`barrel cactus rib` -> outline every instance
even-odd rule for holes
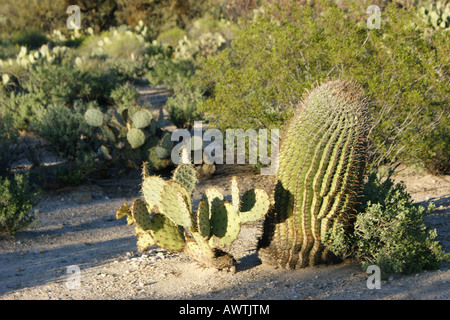
[[[336,80],[321,85],[311,90],[296,112],[288,127],[280,149],[279,166],[274,194],[275,203],[265,220],[262,235],[258,243],[258,253],[263,262],[274,263],[282,267],[293,268],[304,267],[330,261],[334,258],[324,241],[325,236],[331,229],[351,224],[354,206],[361,191],[365,165],[365,148],[368,124],[367,107],[361,90],[351,82]]]

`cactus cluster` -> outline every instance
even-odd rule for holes
[[[420,12],[431,25],[436,29],[440,28],[441,29],[445,29],[450,27],[450,3],[447,1],[436,1],[436,3],[430,2],[427,6],[423,6],[420,8]]]
[[[274,194],[274,203],[264,221],[263,233],[258,242],[258,255],[263,262],[286,268],[299,268],[333,261],[335,257],[329,247],[333,240],[332,234],[351,232],[355,207],[361,193],[365,168],[365,160],[366,142],[369,124],[366,103],[361,90],[355,84],[336,79],[321,85],[313,89],[297,109],[295,115],[289,124],[285,135],[281,142],[279,158],[279,169],[277,173]]]
[[[0,70],[2,70],[2,80],[0,83],[0,85],[7,86],[11,81],[15,77],[11,77],[8,73],[8,69],[13,68],[13,69],[17,66],[19,66],[26,69],[30,69],[37,65],[41,65],[45,63],[51,63],[56,60],[62,57],[66,52],[68,48],[57,46],[50,50],[48,45],[43,45],[37,50],[33,50],[29,51],[25,46],[21,46],[20,50],[15,59],[11,58],[4,60],[0,59]],[[15,73],[10,72],[11,76]]]
[[[105,113],[95,108],[91,108],[86,111],[84,117],[87,124],[98,129],[97,135],[102,144],[99,148],[99,152],[105,159],[110,161],[119,157],[125,157],[127,160],[135,158],[139,160],[144,159],[148,162],[150,167],[155,170],[161,170],[171,165],[170,153],[173,146],[170,137],[170,133],[162,129],[164,116],[161,112],[157,120],[153,119],[153,115],[148,109],[139,107],[140,108],[126,108],[120,113],[112,109],[110,109]]]
[[[157,245],[171,252],[183,252],[205,266],[225,270],[232,270],[235,266],[236,262],[233,256],[225,251],[237,238],[240,232],[242,223],[263,218],[270,206],[269,195],[262,189],[253,189],[246,192],[241,197],[236,177],[231,179],[232,203],[225,201],[223,194],[214,187],[208,188],[202,196],[197,209],[194,210],[192,197],[197,181],[197,173],[194,166],[189,163],[182,163],[175,169],[171,180],[165,180],[158,176],[149,176],[146,165],[143,166],[143,175],[142,192],[145,202],[141,199],[135,199],[132,205],[125,204],[118,209],[116,216],[117,220],[127,216],[128,224],[133,224],[135,228],[135,233],[138,239],[137,244],[139,250],[143,251],[153,245]]]

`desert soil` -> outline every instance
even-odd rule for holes
[[[94,181],[76,188],[66,188],[44,194],[35,208],[36,224],[12,237],[0,236],[0,300],[69,299],[84,300],[103,299],[255,299],[259,300],[280,299],[450,299],[450,275],[449,264],[443,264],[440,269],[409,275],[396,275],[381,283],[381,289],[367,289],[368,276],[357,261],[347,260],[340,264],[293,270],[276,269],[260,263],[255,251],[257,238],[261,230],[261,222],[244,224],[240,235],[230,251],[239,262],[235,273],[202,268],[194,261],[182,253],[169,253],[155,246],[143,254],[137,251],[133,228],[126,225],[125,219],[115,220],[115,211],[124,203],[141,196],[140,189],[141,178],[139,172],[131,172],[126,175],[108,180]],[[400,171],[395,178],[404,182],[415,201],[425,205],[432,200],[436,205],[436,212],[425,220],[429,226],[437,229],[438,238],[446,252],[450,252],[450,176],[435,176],[417,173],[405,169]],[[270,192],[273,184],[273,176],[259,176],[259,172],[246,165],[221,165],[211,179],[201,180],[194,194],[194,205],[198,204],[201,195],[207,187],[213,185],[230,198],[229,182],[232,175],[237,175],[242,192],[255,187],[263,187]],[[75,278],[78,274],[80,282],[78,287]]]
[[[256,240],[260,232],[260,222],[245,224],[238,239],[232,249],[232,253],[239,261],[236,273],[204,269],[182,253],[169,253],[155,246],[143,254],[137,251],[133,228],[126,225],[126,220],[115,220],[115,212],[120,205],[140,196],[140,173],[134,172],[123,178],[99,181],[76,188],[69,188],[45,194],[36,208],[37,224],[25,231],[17,233],[15,237],[3,237],[0,241],[0,299],[215,299],[441,299],[450,299],[450,274],[449,265],[445,264],[438,270],[409,275],[395,275],[387,281],[382,281],[380,290],[367,288],[367,275],[356,261],[349,260],[337,265],[312,267],[299,270],[289,270],[277,269],[260,263],[255,251]],[[396,178],[405,182],[415,201],[424,204],[430,201],[436,202],[437,210],[426,220],[429,226],[437,229],[439,239],[446,251],[450,252],[450,176],[435,176],[401,172]],[[213,178],[200,182],[193,199],[197,204],[201,194],[210,184],[218,187],[225,195],[230,196],[229,180],[232,175],[237,175],[242,192],[257,185],[271,191],[272,177],[262,176],[248,166],[223,166],[219,167]],[[79,288],[73,280],[76,273],[72,273],[70,266],[77,266],[80,278]]]

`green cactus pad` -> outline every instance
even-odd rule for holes
[[[159,143],[159,147],[160,146],[166,149],[171,150],[172,150],[173,146],[173,142],[171,140],[171,133],[168,132],[164,134]]]
[[[127,139],[133,149],[139,148],[141,146],[145,143],[145,139],[146,139],[144,132],[141,129],[133,128],[127,133]]]
[[[240,191],[238,185],[236,176],[233,176],[231,180],[231,192],[233,208],[236,212],[239,212],[240,210]]]
[[[103,125],[103,117],[104,117],[103,113],[99,110],[94,108],[89,108],[85,113],[84,118],[88,125],[95,127],[99,127]]]
[[[114,123],[120,127],[121,127],[125,126],[125,122],[123,121],[122,117],[117,111],[110,109],[107,111],[111,110],[111,123]]]
[[[129,215],[131,215],[131,213],[129,205],[126,203],[125,203],[117,210],[116,215],[116,219],[121,219]]]
[[[147,204],[153,209],[155,206],[158,207],[160,206],[160,199],[161,191],[166,183],[167,182],[160,177],[156,176],[148,176],[143,179],[142,188],[142,193]]]
[[[143,230],[149,230],[152,226],[152,221],[149,212],[145,203],[140,199],[135,199],[133,202],[131,209],[132,216],[136,224]]]
[[[210,235],[211,231],[211,227],[209,217],[209,210],[207,202],[201,201],[199,202],[196,218],[197,218],[197,224],[196,222],[198,232],[200,235],[206,239],[208,239]]]
[[[192,194],[198,181],[197,176],[198,174],[195,168],[192,164],[181,164],[177,166],[177,167],[174,171],[172,178],[175,182],[176,181],[182,185],[187,189],[190,194]]]
[[[185,244],[184,237],[179,227],[175,224],[169,219],[162,214],[155,214],[152,219],[151,235],[158,245],[167,250],[173,252],[178,252],[183,251]]]
[[[116,140],[116,135],[114,133],[112,129],[106,126],[102,126],[100,129],[104,138],[105,138],[111,143],[115,143],[117,139]]]
[[[102,153],[105,158],[105,159],[110,160],[112,160],[112,157],[107,147],[103,145],[100,148],[100,149]]]
[[[156,126],[156,122],[153,118],[150,123],[150,131],[152,135],[156,135],[157,125]]]
[[[241,222],[255,221],[263,218],[268,211],[270,206],[270,200],[269,196],[266,191],[262,189],[257,188],[248,191],[243,195],[241,201],[240,216]]]
[[[142,230],[139,226],[135,226],[135,233],[137,237],[137,246],[139,251],[143,252],[147,250],[148,248],[153,246],[157,244],[149,232]]]
[[[157,154],[156,149],[158,147],[153,147],[149,149],[148,154],[148,161],[149,165],[152,169],[157,171],[165,169],[169,167],[173,164],[170,158],[168,159],[160,159]]]
[[[231,246],[233,242],[237,239],[241,229],[240,222],[239,214],[233,210],[232,204],[227,202],[220,203],[214,203],[211,208],[211,219],[210,217],[211,231],[212,235],[214,235],[219,238],[221,244],[227,246]]]
[[[205,192],[202,197],[201,201],[203,201],[207,203],[210,211],[210,218],[211,216],[211,209],[214,203],[215,204],[220,204],[224,202],[224,197],[222,193],[214,187],[210,187],[205,190]]]
[[[141,109],[134,114],[132,118],[133,126],[134,124],[135,128],[141,129],[146,127],[150,125],[151,124],[152,116],[151,112],[145,109]]]
[[[171,150],[169,150],[159,146],[158,145],[155,149],[156,154],[159,159],[166,159],[170,158],[171,154]]]
[[[164,214],[176,224],[188,228],[191,224],[190,216],[191,202],[191,197],[188,191],[181,185],[175,181],[171,180],[166,182],[160,191],[160,201],[159,206],[160,212]],[[184,197],[182,202],[178,200],[180,197]],[[189,209],[186,216],[186,206]]]

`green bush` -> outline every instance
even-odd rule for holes
[[[44,105],[53,104],[71,105],[76,99],[82,99],[85,101],[90,101],[95,100],[101,103],[107,101],[110,93],[115,84],[114,77],[112,73],[97,72],[94,70],[84,72],[74,68],[73,61],[63,61],[63,64],[46,64],[37,67],[30,72],[30,77],[24,87],[31,94],[38,96]]]
[[[339,256],[353,255],[361,261],[364,269],[370,265],[380,266],[382,278],[387,279],[390,274],[395,273],[409,274],[439,268],[444,261],[450,261],[450,254],[445,253],[436,238],[437,234],[436,229],[432,230],[425,225],[424,220],[434,209],[434,204],[430,203],[426,208],[420,205],[414,204],[406,190],[406,186],[401,183],[394,184],[389,176],[382,182],[376,173],[371,173],[364,187],[364,199],[355,220],[354,229],[351,234],[345,234],[345,228],[333,230],[335,242],[330,245],[330,249]]]
[[[41,31],[34,29],[28,30],[21,30],[14,33],[11,38],[11,42],[20,46],[24,46],[31,50],[37,49],[48,42],[47,36]]]
[[[93,143],[93,129],[84,121],[84,113],[91,104],[86,105],[78,100],[71,109],[64,106],[54,105],[48,106],[39,116],[39,118],[36,122],[36,133],[43,138],[50,142],[53,148],[65,159],[74,160],[81,157],[82,154],[90,150]]]
[[[179,82],[174,89],[174,96],[169,97],[166,104],[166,108],[170,116],[172,123],[178,128],[190,128],[193,124],[194,121],[202,119],[202,114],[198,110],[198,106],[203,99],[203,95],[199,88],[190,84],[188,79],[179,77]]]
[[[428,28],[414,10],[398,10],[394,4],[388,5],[382,13],[381,29],[369,30],[365,23],[367,16],[361,13],[360,21],[352,20],[353,9],[341,10],[328,1],[316,1],[316,7],[287,4],[281,9],[267,6],[265,14],[260,14],[238,33],[232,44],[232,48],[224,50],[204,63],[199,72],[202,87],[212,95],[201,105],[200,110],[220,128],[281,128],[291,116],[303,93],[318,81],[337,77],[358,82],[371,100],[371,111],[375,120],[371,136],[373,144],[372,163],[379,164],[386,160],[414,163],[422,162],[431,171],[433,166],[443,173],[448,171],[450,160],[448,152],[450,146],[448,117],[449,93],[449,66],[448,53],[449,33],[438,31],[423,32]]]
[[[363,212],[357,215],[355,224],[356,256],[363,261],[363,266],[374,264],[380,266],[383,277],[391,273],[401,273],[408,274],[425,270],[439,268],[443,261],[449,261],[450,254],[445,254],[440,244],[436,241],[437,233],[435,229],[431,230],[425,225],[424,220],[434,209],[434,204],[430,203],[427,208],[413,203],[410,196],[407,192],[404,184],[394,184],[389,178],[382,182],[373,173],[365,187],[366,200],[365,204],[366,208]]]
[[[35,218],[32,208],[36,203],[38,193],[29,184],[27,176],[16,174],[13,178],[9,179],[0,177],[0,233],[6,233],[12,235],[19,231],[24,229],[32,224]]]
[[[127,82],[127,83],[121,85],[112,90],[111,94],[111,98],[119,111],[132,107],[138,104],[139,93],[135,87],[131,83]]]
[[[19,133],[14,127],[13,120],[11,116],[0,116],[0,177],[7,173],[10,163],[11,159],[11,155],[9,149],[10,145],[16,141],[18,137]]]
[[[28,127],[34,123],[36,116],[50,105],[58,105],[71,108],[76,100],[81,100],[85,102],[94,101],[102,105],[108,105],[111,101],[111,92],[118,85],[119,81],[118,77],[108,68],[104,68],[81,70],[75,67],[73,60],[76,58],[71,59],[67,58],[60,62],[50,63],[45,63],[37,65],[26,72],[26,76],[19,81],[20,85],[15,92],[7,92],[1,95],[0,108],[0,112],[11,115],[14,119],[15,126],[19,129],[34,129]]]

